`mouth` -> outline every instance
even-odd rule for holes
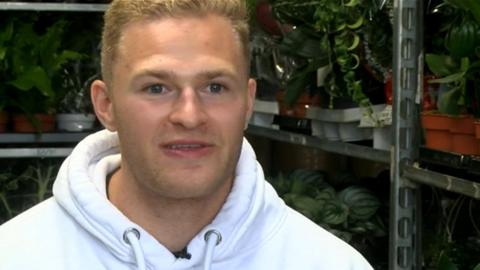
[[[167,155],[175,157],[188,158],[199,158],[209,154],[213,149],[214,145],[209,143],[197,141],[175,141],[173,142],[169,142],[162,145],[164,150]]]
[[[170,144],[165,146],[167,149],[176,150],[187,150],[185,151],[191,150],[195,150],[200,149],[204,147],[208,147],[204,144]]]

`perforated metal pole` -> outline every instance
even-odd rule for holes
[[[421,269],[419,252],[420,248],[420,192],[416,185],[402,176],[402,167],[413,163],[417,156],[418,150],[418,137],[419,123],[417,98],[417,93],[421,92],[423,67],[422,51],[423,5],[422,0],[394,0],[394,59],[393,80],[394,92],[393,115],[393,126],[394,140],[392,150],[391,174],[390,245],[389,268],[393,270]]]

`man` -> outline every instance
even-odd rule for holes
[[[242,135],[252,111],[256,88],[255,81],[248,78],[248,29],[245,21],[246,13],[243,0],[117,0],[112,3],[105,16],[102,55],[103,81],[95,81],[90,89],[96,114],[107,130],[91,135],[81,142],[63,164],[53,188],[54,197],[15,218],[0,229],[0,269],[240,269],[294,269],[311,270],[371,269],[368,263],[351,247],[285,205],[266,181],[251,147]]]

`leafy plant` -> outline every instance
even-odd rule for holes
[[[18,179],[14,178],[10,173],[1,173],[0,176],[0,209],[2,209],[3,208],[6,214],[4,215],[0,215],[0,218],[4,216],[7,219],[11,218],[15,215],[14,214],[13,210],[8,200],[8,193],[18,189]]]
[[[64,88],[69,90],[60,102],[59,101],[58,112],[63,113],[79,113],[88,114],[93,112],[93,108],[90,97],[89,93],[89,89],[90,85],[94,80],[98,78],[98,75],[95,75],[87,79],[83,84],[80,80],[80,76],[74,74],[77,72],[65,69],[66,76],[64,82]]]
[[[47,165],[39,163],[34,166],[29,166],[25,172],[20,176],[20,179],[34,185],[34,193],[31,194],[32,202],[34,204],[38,203],[44,200],[51,195],[51,186],[56,176],[58,170],[58,166],[54,165]]]
[[[322,66],[329,65],[331,69],[325,88],[330,97],[330,107],[333,106],[333,99],[341,97],[348,97],[361,106],[369,108],[372,103],[363,91],[361,81],[357,76],[357,70],[360,65],[360,58],[358,54],[361,42],[360,32],[367,22],[365,15],[372,12],[372,7],[379,8],[370,1],[353,0],[347,1],[311,1],[277,0],[272,3],[276,15],[282,22],[294,25],[293,35],[299,36],[303,35],[309,37],[309,39],[293,39],[300,42],[290,42],[287,47],[290,52],[304,58],[306,63],[298,68],[298,73],[290,78],[286,85],[286,101],[291,104],[305,91],[305,77],[314,76],[317,69]],[[299,55],[298,50],[305,40],[314,46],[309,46],[312,52],[307,55]],[[284,37],[288,39],[289,35]]]
[[[61,88],[62,84],[62,78],[65,64],[82,57],[82,54],[61,48],[62,35],[67,25],[66,21],[60,20],[51,25],[42,33],[35,29],[34,22],[26,22],[15,20],[11,22],[10,29],[14,32],[10,46],[4,48],[5,54],[3,65],[7,67],[6,73],[7,83],[7,93],[12,107],[31,116],[33,113],[48,113],[53,111],[56,104],[63,95],[65,90]]]
[[[12,169],[7,173],[0,174],[0,224],[36,204],[37,204],[51,196],[51,188],[58,170],[58,164],[45,161],[40,161],[27,166],[21,164],[16,166],[12,166]]]
[[[424,216],[424,243],[423,254],[426,266],[438,269],[473,269],[478,263],[478,254],[480,254],[480,234],[479,219],[475,214],[478,208],[477,200],[468,198],[461,195],[455,195],[434,189],[433,188],[431,193],[423,192],[426,210]],[[428,195],[431,194],[431,199]]]
[[[317,223],[348,242],[351,242],[354,237],[363,236],[383,236],[387,233],[385,227],[377,212],[381,205],[379,199],[369,190],[363,187],[352,185],[337,191],[326,181],[325,175],[317,171],[311,170],[295,170],[286,177],[280,174],[277,178],[271,181],[276,190],[286,203],[313,221]]]
[[[451,115],[457,115],[463,113],[471,112],[480,118],[480,111],[477,104],[480,99],[480,96],[475,89],[479,87],[480,63],[480,28],[479,13],[480,7],[477,2],[468,0],[446,0],[435,9],[447,14],[448,21],[439,34],[444,40],[444,50],[437,53],[427,53],[425,61],[431,72],[435,74],[437,78],[429,81],[431,83],[443,84],[447,86],[447,91],[439,96],[437,105],[440,112]]]

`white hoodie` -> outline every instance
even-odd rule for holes
[[[231,269],[254,270],[286,269],[299,270],[368,270],[372,269],[365,259],[350,246],[284,204],[269,183],[265,181],[262,170],[249,143],[244,140],[232,190],[221,210],[212,222],[189,242],[187,249],[191,259],[177,258],[148,233],[121,213],[106,197],[106,176],[120,165],[117,134],[106,131],[101,131],[84,139],[63,163],[53,188],[53,197],[14,218],[0,227],[0,270],[70,269],[87,270],[107,269],[116,270],[130,269],[151,270],[210,269],[227,270]],[[209,244],[204,236],[213,229],[221,239],[213,237]]]

